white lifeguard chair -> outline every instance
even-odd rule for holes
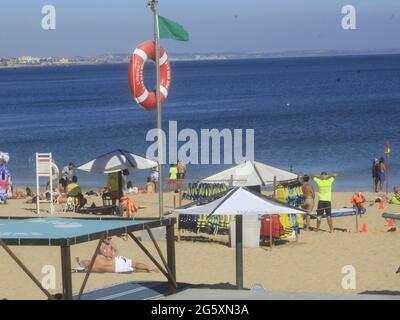
[[[54,215],[54,209],[53,186],[53,168],[55,165],[52,159],[52,153],[36,153],[36,181],[37,187],[36,185],[37,205],[37,214],[40,214],[40,203],[50,203],[50,213]],[[40,177],[47,177],[46,184],[48,180],[50,183],[50,200],[39,200],[40,192]]]

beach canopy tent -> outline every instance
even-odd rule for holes
[[[204,179],[202,179],[202,182],[217,183],[222,183],[229,184],[233,186],[263,186],[272,184],[276,181],[286,181],[299,178],[297,174],[267,165],[256,161],[248,160],[244,162],[226,170],[220,172]]]
[[[94,173],[109,173],[118,172],[127,169],[150,169],[159,165],[157,162],[140,156],[129,152],[124,150],[119,149],[102,155],[78,167],[77,169],[83,171]]]
[[[196,205],[186,208],[179,208],[169,211],[172,213],[192,215],[232,215],[236,216],[236,279],[238,289],[243,289],[243,233],[243,216],[265,215],[278,214],[306,214],[306,211],[280,202],[272,198],[251,190],[245,187],[235,187],[219,198],[209,203],[201,205]]]
[[[209,203],[201,205],[197,205],[183,209],[174,209],[170,212],[181,214],[194,215],[250,215],[282,214],[291,214],[306,213],[294,207],[290,206],[275,199],[253,191],[245,187],[236,187],[230,190],[223,196]]]

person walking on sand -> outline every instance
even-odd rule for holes
[[[328,175],[326,172],[322,172],[320,176],[313,176],[313,179],[316,184],[318,188],[318,196],[319,198],[317,212],[317,227],[316,231],[319,231],[320,226],[322,218],[324,214],[326,215],[331,234],[334,231],[332,218],[331,213],[332,209],[331,205],[332,193],[332,185],[335,180],[337,175],[335,174]]]
[[[383,157],[382,156],[379,160],[379,164],[378,175],[379,187],[381,193],[383,190],[383,186],[386,179],[386,170],[385,161]]]
[[[304,193],[305,200],[303,205],[302,208],[307,211],[310,212],[312,211],[314,207],[315,195],[314,189],[310,183],[309,182],[310,177],[308,175],[304,175],[302,178],[303,182],[302,189],[303,195]],[[306,223],[305,230],[310,230],[310,215],[306,213]]]

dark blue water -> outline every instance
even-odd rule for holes
[[[195,130],[217,128],[255,129],[255,159],[272,165],[302,173],[337,172],[339,176],[336,185],[336,190],[369,190],[371,184],[370,169],[372,158],[382,156],[386,139],[390,142],[392,149],[390,167],[391,185],[399,183],[400,165],[400,55],[381,56],[307,58],[180,62],[172,62],[173,84],[167,101],[163,106],[164,128],[168,128],[168,120],[178,120],[178,129],[191,128]],[[9,152],[11,156],[10,166],[16,184],[34,184],[34,152],[52,152],[60,168],[71,161],[81,164],[101,154],[117,148],[122,148],[144,155],[150,143],[145,141],[146,132],[155,126],[155,113],[142,110],[132,101],[127,81],[127,65],[86,66],[0,69],[0,150]],[[201,178],[220,170],[223,166],[190,165],[189,178]],[[80,174],[81,185],[101,185],[106,177],[96,175]],[[137,184],[141,185],[149,172],[136,172],[129,177]]]

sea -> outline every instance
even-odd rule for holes
[[[390,144],[391,152],[388,163],[390,188],[400,183],[400,55],[357,56],[256,59],[201,61],[172,61],[172,83],[168,98],[162,107],[163,127],[168,135],[169,121],[177,121],[178,131],[191,128],[200,134],[200,129],[243,129],[243,141],[246,129],[254,129],[254,160],[301,174],[318,174],[325,171],[338,174],[334,191],[372,191],[371,165],[374,158],[385,157],[384,150],[386,141]],[[13,175],[14,184],[22,187],[35,184],[35,152],[51,152],[60,169],[69,162],[82,164],[114,149],[124,149],[143,156],[153,141],[146,141],[147,132],[156,127],[156,112],[142,109],[132,99],[128,83],[128,64],[105,64],[95,65],[34,67],[0,69],[0,150],[10,154],[9,167]],[[208,176],[235,164],[189,164],[187,178],[191,181]],[[107,178],[100,174],[77,172],[80,184],[87,187],[102,187]],[[129,178],[136,186],[143,186],[149,171],[131,170]],[[154,64],[145,66],[145,80],[149,88],[154,87]],[[178,148],[185,143],[179,141]]]

